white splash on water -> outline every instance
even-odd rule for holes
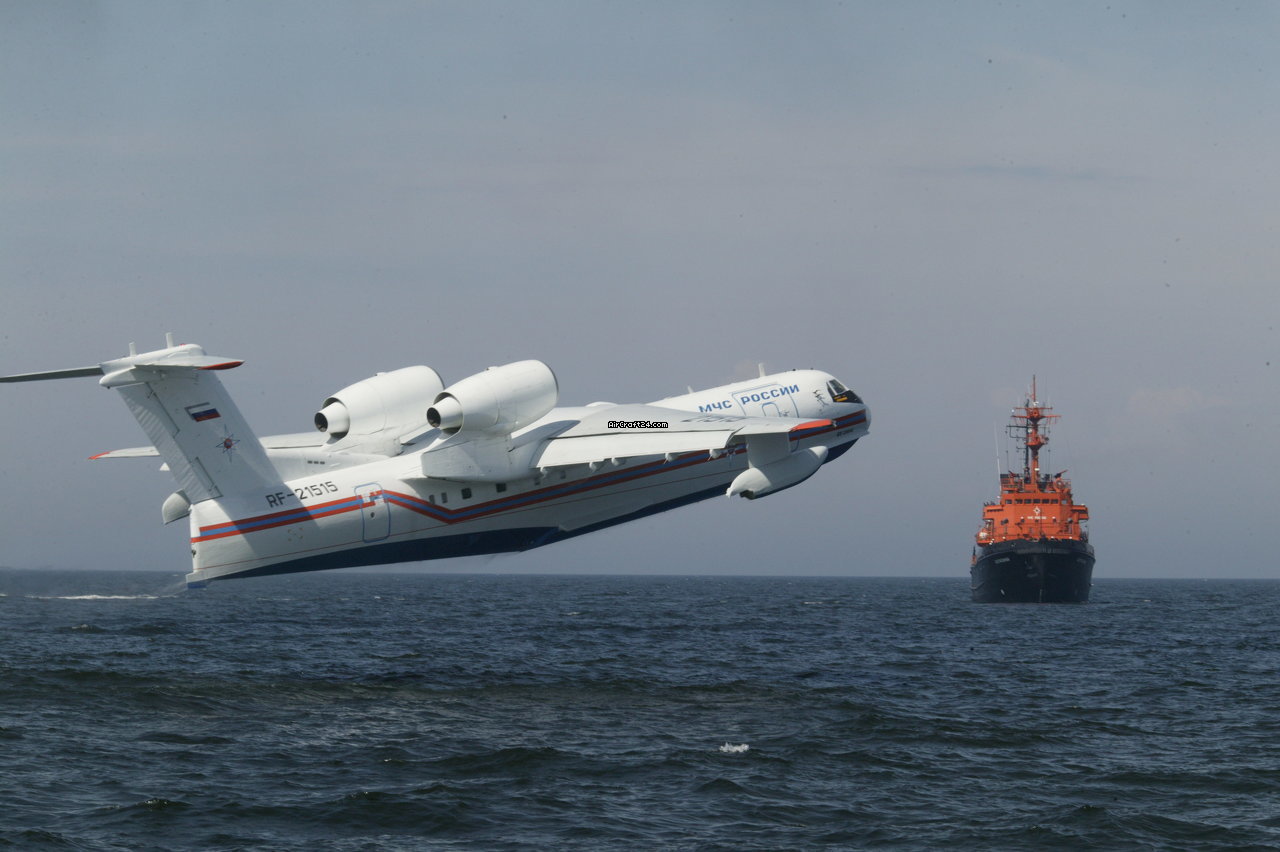
[[[157,599],[162,596],[156,595],[94,595],[67,595],[63,596],[51,595],[32,595],[27,597],[38,600],[152,600]]]
[[[722,753],[731,754],[738,754],[747,752],[750,748],[749,744],[731,744],[727,742],[719,747],[719,751]]]

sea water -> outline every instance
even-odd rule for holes
[[[93,850],[692,849],[1227,849],[1280,846],[1280,582],[1097,580],[1090,604],[1079,606],[971,604],[966,577],[919,579],[330,573],[220,582],[188,593],[176,574],[4,570],[0,588],[0,848]]]

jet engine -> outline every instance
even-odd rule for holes
[[[316,428],[335,441],[343,439],[349,434],[368,435],[387,430],[406,432],[423,423],[422,405],[427,401],[435,399],[445,386],[436,371],[426,366],[411,366],[371,377],[344,388],[326,399],[314,419]]]
[[[555,375],[547,365],[538,360],[526,360],[488,369],[457,382],[436,395],[433,404],[426,413],[428,423],[448,436],[459,433],[497,435],[509,434],[534,422],[550,411],[558,401],[558,385]]]

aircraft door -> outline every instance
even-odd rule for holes
[[[801,390],[798,384],[772,383],[734,392],[735,397],[745,415],[772,417],[798,415],[795,397]]]
[[[390,519],[389,506],[380,485],[376,483],[370,483],[357,487],[356,494],[360,499],[362,508],[363,540],[367,542],[375,542],[388,537],[390,529]]]

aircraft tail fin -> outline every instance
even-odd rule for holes
[[[282,480],[260,442],[219,380],[216,372],[241,365],[242,361],[207,356],[199,346],[184,345],[104,363],[101,384],[120,393],[133,415],[166,462],[190,503],[257,491],[278,490]]]
[[[219,380],[216,372],[241,365],[242,361],[209,356],[196,344],[174,345],[170,335],[167,348],[141,354],[133,351],[126,357],[91,367],[0,377],[0,381],[29,381],[101,374],[100,385],[118,391],[191,503],[246,493],[280,490],[282,479],[270,461],[262,445]]]

